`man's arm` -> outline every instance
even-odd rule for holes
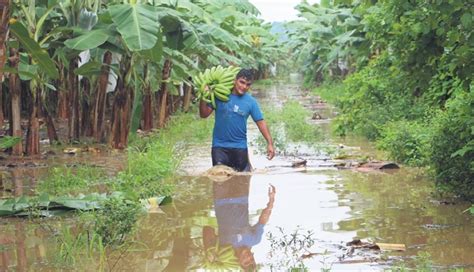
[[[207,118],[213,111],[213,109],[207,105],[207,103],[205,101],[201,100],[199,106],[200,117],[203,118]]]
[[[265,120],[259,120],[261,121],[257,121],[256,124],[261,133],[267,142],[267,158],[270,160],[274,157],[275,153],[274,149],[273,142],[271,135],[266,124]]]
[[[272,185],[271,184],[268,190],[268,194],[269,200],[265,209],[263,209],[263,210],[259,218],[259,219],[258,223],[263,225],[267,224],[268,221],[272,211],[275,198],[276,188]]]

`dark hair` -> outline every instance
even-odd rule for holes
[[[248,80],[252,81],[253,79],[253,71],[250,69],[242,69],[237,73],[236,78],[236,79],[244,77],[242,78],[245,78],[247,80]]]

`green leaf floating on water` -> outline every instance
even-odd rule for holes
[[[76,196],[62,196],[52,197],[47,194],[32,197],[24,196],[7,199],[0,199],[0,216],[26,216],[30,215],[45,216],[51,216],[69,210],[79,210],[84,211],[101,209],[103,202],[110,198],[119,198],[126,199],[125,194],[121,192],[114,192],[110,194],[102,193],[94,193],[86,195],[81,194]],[[171,201],[171,197],[160,196],[152,198],[157,205],[163,205]],[[143,204],[149,200],[140,200]]]

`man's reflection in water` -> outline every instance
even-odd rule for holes
[[[246,271],[252,271],[256,270],[256,263],[251,248],[261,241],[264,230],[264,226],[268,221],[273,207],[275,195],[275,187],[269,184],[268,193],[268,201],[267,205],[263,210],[257,223],[252,226],[249,222],[249,191],[251,176],[234,176],[223,182],[213,182],[213,188],[214,204],[218,227],[218,233],[216,234],[214,228],[209,226],[204,227],[203,231],[204,245],[207,248],[216,244],[217,238],[220,246],[232,246],[236,257],[238,258],[240,266]]]

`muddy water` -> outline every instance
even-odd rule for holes
[[[217,258],[213,251],[216,244],[236,244],[233,256],[239,256],[241,265],[249,265],[263,271],[285,271],[291,268],[306,268],[310,271],[325,269],[335,271],[380,271],[393,267],[420,267],[428,265],[442,271],[460,267],[467,271],[474,271],[474,217],[462,211],[470,205],[461,202],[437,198],[433,191],[432,183],[420,170],[403,167],[399,170],[362,172],[354,170],[339,170],[328,154],[312,152],[303,146],[295,156],[278,156],[270,162],[252,146],[251,160],[255,169],[253,176],[236,176],[225,181],[199,176],[211,166],[209,143],[190,148],[188,157],[180,170],[173,203],[149,214],[140,220],[134,243],[125,254],[112,253],[104,269],[122,271],[181,271],[210,269]],[[0,219],[0,270],[55,270],[59,268],[54,261],[55,250],[54,237],[44,227],[42,222],[19,219],[8,220]],[[275,86],[266,88],[264,92],[256,92],[263,104],[290,98],[307,101],[308,108],[320,114],[323,119],[309,120],[322,128],[321,144],[343,149],[350,155],[374,157],[379,156],[367,142],[358,138],[340,139],[330,137],[328,132],[333,110],[307,96],[299,97],[297,86]],[[352,248],[345,244],[354,239],[379,243],[404,244],[406,251],[375,250]],[[306,159],[308,163],[306,168],[291,168],[292,161]],[[251,142],[259,135],[255,125],[250,125],[249,137]],[[81,263],[77,270],[96,270],[96,265]],[[231,258],[228,262],[237,262]]]

